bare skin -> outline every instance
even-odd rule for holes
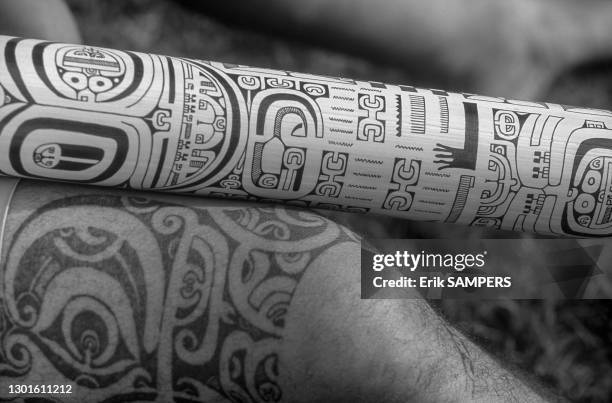
[[[47,0],[43,1],[35,0],[3,0],[0,4],[0,34],[29,38],[53,40],[54,41],[72,43],[80,43],[81,40],[77,25],[70,11],[64,1],[60,0]]]
[[[24,181],[17,187],[6,222],[2,261],[0,302],[0,397],[8,399],[9,384],[72,384],[72,395],[53,395],[63,401],[101,401],[112,398],[168,401],[177,396],[192,401],[343,401],[351,402],[468,401],[545,401],[542,397],[441,319],[423,300],[361,300],[359,281],[359,238],[348,230],[313,213],[276,206],[250,206],[223,201],[106,190]]]
[[[563,72],[583,63],[612,56],[608,41],[612,34],[612,3],[599,0],[578,1],[570,0],[522,0],[511,2],[500,0],[465,0],[461,2],[405,0],[315,0],[306,2],[270,0],[253,0],[238,3],[231,1],[203,3],[199,7],[224,14],[228,18],[286,34],[292,34],[306,40],[403,66],[417,78],[431,76],[432,70],[449,82],[445,89],[460,90],[519,99],[540,99],[555,78]],[[77,26],[66,4],[60,0],[5,0],[0,3],[0,34],[47,39],[72,43],[81,43]]]
[[[425,82],[433,69],[436,76],[448,82],[444,89],[459,90],[519,99],[539,99],[554,79],[562,72],[584,62],[612,56],[608,41],[612,34],[612,4],[603,1],[543,0],[522,0],[510,2],[501,0],[428,1],[410,0],[320,0],[309,1],[251,0],[247,2],[228,1],[207,3],[199,6],[220,13],[230,20],[236,20],[261,28],[294,35],[304,40],[373,58],[379,62],[397,64]]]

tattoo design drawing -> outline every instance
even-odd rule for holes
[[[313,213],[281,207],[254,208],[232,207],[194,208],[137,198],[114,196],[77,196],[52,201],[39,208],[23,221],[9,242],[0,284],[0,381],[23,384],[57,383],[74,385],[74,396],[87,397],[87,401],[231,402],[275,402],[281,400],[278,354],[281,345],[286,314],[295,290],[303,274],[322,252],[335,245],[356,240],[335,224]],[[0,393],[0,400],[11,397],[5,387]]]
[[[122,51],[3,37],[0,42],[0,173],[6,175],[250,200],[276,201],[307,207],[319,207],[392,215],[414,220],[441,221],[522,231],[575,236],[612,236],[612,112],[399,86]]]

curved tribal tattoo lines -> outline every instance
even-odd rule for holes
[[[443,221],[516,230],[584,236],[612,235],[612,113],[544,103],[525,102],[358,81],[88,47],[6,38],[0,40],[0,106],[0,172],[10,175],[54,179],[102,185],[170,191],[251,200],[274,200],[296,205],[388,214],[411,219]],[[435,205],[422,202],[435,199]]]
[[[73,383],[75,396],[88,396],[88,401],[130,401],[134,400],[270,402],[281,400],[282,394],[278,382],[278,356],[287,310],[298,282],[309,265],[326,246],[351,239],[338,226],[313,214],[279,208],[188,208],[140,199],[105,196],[84,196],[58,200],[44,206],[30,216],[12,237],[1,279],[0,308],[0,378],[20,383],[40,383],[42,373],[46,383]]]

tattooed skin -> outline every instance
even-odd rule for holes
[[[0,37],[0,141],[0,173],[11,176],[257,201],[274,200],[300,206],[375,213],[416,220],[436,221],[511,230],[574,236],[610,236],[612,232],[612,112],[536,102],[526,102],[340,78],[335,78],[84,46]]]
[[[0,319],[0,384],[68,383],[73,385],[73,396],[87,396],[87,401],[204,401],[273,402],[282,400],[283,393],[277,381],[279,373],[278,350],[282,342],[285,318],[295,291],[303,274],[324,248],[354,239],[337,225],[312,213],[275,207],[191,207],[119,195],[84,195],[57,199],[42,205],[21,222],[8,244],[3,266]],[[5,386],[0,392],[0,397],[9,398]]]
[[[361,299],[359,279],[360,244],[356,234],[314,213],[275,206],[255,207],[237,203],[127,192],[23,181],[16,189],[6,221],[0,269],[0,401],[156,402],[378,402],[543,401],[538,395],[453,328],[423,300]],[[10,385],[71,385],[71,394],[10,393]]]

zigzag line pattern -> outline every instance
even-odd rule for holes
[[[331,89],[338,90],[353,92],[357,91],[356,90],[352,88],[340,87],[336,86],[332,86]]]
[[[407,150],[418,151],[422,151],[424,150],[423,147],[419,147],[407,146],[399,144],[397,144],[396,143],[395,148],[405,149]]]
[[[352,173],[356,176],[366,177],[377,178],[382,178],[382,175],[374,174],[364,173],[358,172],[354,172],[356,173]]]
[[[423,188],[424,190],[428,190],[438,192],[442,192],[446,193],[450,192],[450,189],[437,188],[425,186]]]
[[[424,174],[430,176],[445,177],[449,177],[452,175],[444,173],[430,172],[425,172]]]
[[[353,131],[349,130],[340,129],[336,128],[330,128],[329,131],[331,132],[338,133],[349,134],[353,134]]]
[[[334,99],[338,99],[348,101],[355,101],[355,98],[342,96],[333,96]]]
[[[341,107],[333,106],[332,105],[331,109],[336,111],[353,112],[354,112],[354,109]]]
[[[347,119],[343,119],[334,117],[330,117],[329,120],[331,121],[343,123],[347,123],[348,124],[353,123],[353,120]]]
[[[381,160],[375,160],[364,158],[355,158],[355,161],[358,162],[362,162],[366,163],[382,165],[385,162]]]
[[[328,143],[334,145],[342,146],[347,147],[351,147],[355,144],[346,142],[340,142],[332,140],[329,140]]]

